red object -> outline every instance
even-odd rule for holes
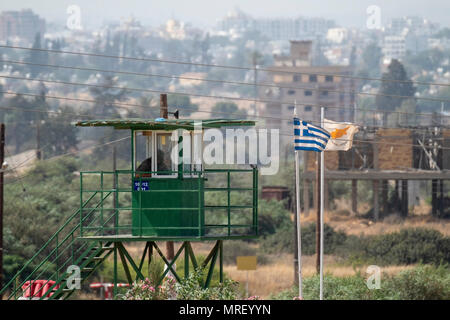
[[[104,288],[104,298],[107,300],[111,300],[113,296],[113,292],[114,284],[112,283],[103,283],[97,282],[95,283],[91,283],[90,286],[92,288]],[[117,283],[117,287],[128,287],[129,285],[130,284],[124,283]]]
[[[58,285],[55,286],[51,292],[50,289],[55,283],[55,281],[49,280],[28,280],[30,281],[26,281],[24,285],[22,287],[23,292],[24,290],[23,297],[26,298],[31,299],[35,298],[37,299],[43,297],[47,297],[45,298],[51,297],[54,293],[60,286]]]

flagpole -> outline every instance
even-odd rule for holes
[[[300,203],[300,179],[299,174],[300,176],[299,167],[299,151],[295,149],[295,168],[296,190],[296,207],[297,225],[296,223],[297,231],[297,241],[298,245],[297,246],[298,264],[298,268],[299,298],[303,300],[302,285],[302,267],[301,244],[301,229],[300,216],[301,212]],[[295,106],[294,111],[294,118],[297,117],[297,111]]]
[[[323,300],[323,262],[324,240],[324,212],[323,214],[324,206],[324,151],[322,151],[320,155],[321,159],[320,164],[320,300]],[[321,107],[321,125],[324,129],[324,107]]]

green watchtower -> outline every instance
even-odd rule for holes
[[[253,238],[258,236],[258,171],[256,167],[240,168],[206,168],[202,160],[204,130],[228,127],[253,126],[254,121],[217,119],[200,121],[198,120],[160,119],[153,120],[133,119],[79,121],[75,125],[83,127],[112,127],[118,130],[129,130],[131,134],[131,162],[128,170],[99,171],[80,172],[80,207],[34,255],[0,291],[8,299],[67,299],[77,290],[71,285],[74,267],[80,270],[79,279],[84,280],[94,273],[109,256],[114,256],[114,292],[117,293],[117,275],[119,258],[122,263],[129,284],[138,279],[145,279],[142,270],[145,260],[149,262],[158,254],[167,266],[158,283],[170,272],[179,281],[183,272],[185,277],[189,274],[190,265],[207,269],[204,287],[209,286],[217,259],[219,263],[219,280],[223,281],[223,240]],[[205,260],[200,264],[197,260],[191,245],[192,241],[215,241],[214,245]],[[139,262],[135,262],[123,243],[139,241],[146,242]],[[170,260],[163,254],[158,245],[161,240],[179,244]],[[184,267],[176,269],[175,262],[184,253]],[[134,270],[136,278],[132,277],[130,269]]]
[[[220,261],[220,277],[222,281],[222,240],[254,238],[258,235],[257,211],[258,199],[258,172],[256,167],[224,169],[205,168],[202,155],[204,131],[213,128],[253,126],[255,121],[218,119],[210,120],[195,120],[165,119],[160,118],[155,120],[132,119],[80,121],[75,125],[85,127],[101,127],[108,126],[118,130],[131,130],[131,164],[129,170],[80,172],[80,238],[86,241],[112,242],[124,255],[128,255],[122,243],[126,241],[146,241],[146,250],[156,250],[169,266],[166,271],[170,271],[178,278],[177,274],[171,267],[184,250],[185,254],[185,274],[189,273],[189,259],[196,266],[195,258],[190,241],[217,241],[204,264],[204,268],[210,261],[210,272],[204,286],[209,285],[216,259]],[[183,242],[171,262],[166,260],[157,245],[157,241]],[[249,193],[251,201],[247,203],[232,203],[233,193],[245,193]],[[232,181],[247,181],[249,185],[234,187]],[[214,192],[216,196],[210,196]]]

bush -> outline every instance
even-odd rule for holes
[[[294,250],[294,242],[295,236],[293,224],[290,225],[278,230],[275,234],[268,237],[261,242],[261,250],[265,253],[274,253],[281,252],[292,253]],[[340,231],[336,232],[333,228],[326,224],[324,226],[324,254],[333,254],[336,250],[336,248],[342,245],[346,241],[347,237],[345,233]],[[302,242],[302,253],[306,255],[311,255],[315,254],[316,236],[315,223],[312,223],[302,228],[301,232]]]
[[[233,240],[235,241],[225,241],[223,244],[223,258],[225,264],[236,264],[236,256],[251,256],[258,255],[257,259],[258,264],[263,264],[267,263],[267,258],[262,254],[258,254],[258,250],[250,245],[250,243],[243,241]]]
[[[361,241],[364,248],[362,253],[367,257],[371,257],[377,264],[412,264],[420,262],[426,264],[430,263],[439,264],[442,262],[446,263],[450,263],[450,238],[446,238],[439,232],[435,230],[422,228],[404,229],[399,232],[369,237]]]
[[[208,288],[203,288],[202,280],[205,270],[197,269],[186,278],[177,283],[173,278],[169,277],[159,286],[154,285],[149,279],[133,283],[133,285],[124,295],[119,297],[125,300],[164,300],[168,299],[187,300],[236,300],[238,297],[238,283],[231,280],[227,280],[212,287]]]
[[[397,299],[406,300],[450,300],[450,271],[447,266],[440,266],[436,268],[431,266],[426,266],[422,265],[412,270],[405,270],[388,282],[388,289]]]
[[[349,277],[337,277],[330,275],[324,276],[324,299],[333,300],[442,300],[446,300],[450,299],[450,271],[447,265],[442,265],[438,267],[428,266],[421,265],[411,270],[406,270],[395,276],[382,275],[381,280],[381,289],[367,289],[366,280],[363,276],[359,274]],[[304,299],[309,300],[315,300],[319,298],[319,276],[305,278],[303,282],[303,291]],[[298,296],[298,287],[292,287],[292,288],[271,296],[272,299],[283,300],[291,300]]]

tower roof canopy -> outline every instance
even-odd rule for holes
[[[75,126],[88,127],[112,127],[116,129],[152,130],[166,130],[170,131],[179,129],[194,130],[194,124],[201,123],[202,128],[218,128],[225,127],[248,126],[254,126],[256,122],[251,120],[231,119],[208,119],[204,120],[184,119],[160,119],[119,119],[97,120],[81,120],[75,123]]]

